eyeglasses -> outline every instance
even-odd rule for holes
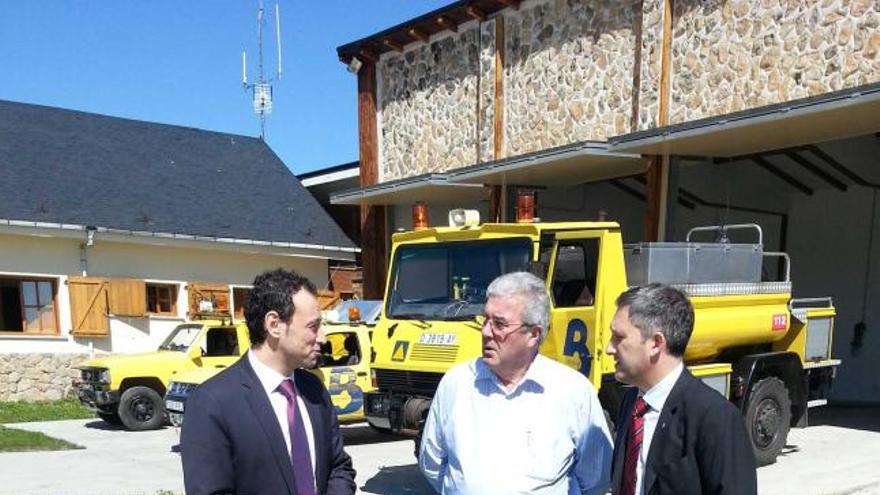
[[[499,338],[505,338],[521,328],[531,326],[526,323],[522,323],[518,324],[503,322],[493,318],[489,318],[485,315],[476,315],[474,321],[479,325],[482,330],[487,324],[494,337]]]

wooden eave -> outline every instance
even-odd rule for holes
[[[411,43],[424,43],[429,41],[431,36],[446,31],[457,32],[459,25],[476,19],[482,21],[499,11],[508,8],[519,9],[520,0],[460,0],[446,6],[356,41],[337,47],[339,61],[348,64],[355,55],[363,61],[375,62],[382,53],[393,51],[401,51]]]

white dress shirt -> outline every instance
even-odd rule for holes
[[[644,401],[650,406],[648,411],[644,414],[643,437],[642,445],[637,465],[637,478],[635,490],[635,495],[641,495],[644,493],[643,486],[643,477],[652,439],[657,426],[660,414],[667,399],[672,389],[683,371],[683,364],[679,363],[676,367],[659,382],[642,394]]]
[[[517,493],[566,495],[604,493],[608,486],[612,444],[603,411],[593,387],[585,377],[563,365],[538,354],[520,384],[508,393],[493,371],[479,359],[458,365],[445,374],[434,398],[424,431],[419,459],[420,469],[437,492],[445,494],[502,494]]]
[[[286,377],[260,361],[252,350],[248,350],[248,356],[249,362],[267,395],[281,429],[289,455],[291,450],[291,440],[290,429],[287,416],[288,399],[277,389],[282,381],[288,378],[293,379],[293,375]],[[309,446],[313,473],[315,469],[315,441],[309,414],[297,388],[297,414],[301,415]]]

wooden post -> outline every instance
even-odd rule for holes
[[[669,200],[667,196],[669,161],[669,155],[648,157],[648,164],[646,172],[646,200],[647,208],[643,233],[644,241],[656,241],[664,238],[666,231],[667,204]],[[663,0],[664,4],[663,21],[663,32],[661,60],[658,126],[663,127],[669,124],[670,79],[671,51],[674,0]]]
[[[363,289],[364,299],[382,299],[387,268],[386,253],[387,234],[385,206],[360,205],[361,247],[361,260],[363,268]],[[359,138],[360,180],[361,188],[378,183],[378,135],[376,113],[376,66],[374,61],[366,61],[358,73],[358,104]]]

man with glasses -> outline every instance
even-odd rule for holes
[[[521,493],[562,495],[604,493],[608,485],[612,446],[604,415],[594,388],[584,376],[537,353],[548,330],[550,318],[549,299],[544,282],[532,274],[519,272],[500,276],[489,285],[483,318],[478,318],[482,334],[482,357],[450,369],[440,383],[425,426],[419,456],[420,469],[437,492],[446,494]]]

